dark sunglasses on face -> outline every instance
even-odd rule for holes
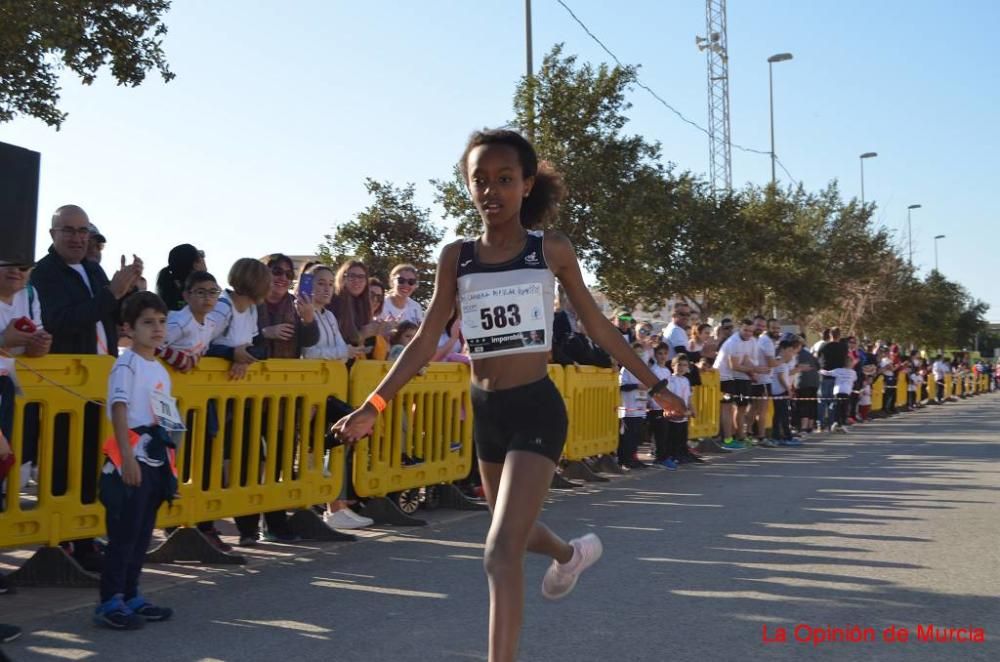
[[[651,332],[647,329],[640,329],[637,333],[641,336],[649,336]]]
[[[273,266],[270,270],[273,276],[278,277],[283,276],[290,280],[294,278],[294,272],[291,270],[287,270],[282,268],[278,266]]]
[[[397,277],[396,280],[397,284],[402,285],[416,286],[418,283],[418,278],[413,278]]]

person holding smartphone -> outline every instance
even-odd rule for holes
[[[387,336],[393,325],[388,322],[373,319],[369,282],[369,272],[367,266],[361,261],[352,259],[345,262],[339,267],[335,275],[335,294],[328,307],[337,319],[342,336],[350,344],[363,349],[365,354],[355,357],[359,360],[367,358],[375,360],[385,360],[389,351]]]

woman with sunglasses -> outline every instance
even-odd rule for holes
[[[410,297],[416,290],[419,283],[416,267],[410,264],[397,264],[390,274],[390,285],[391,289],[385,298],[382,312],[379,319],[395,322],[408,321],[420,325],[424,317],[423,307]]]
[[[258,307],[258,322],[261,335],[266,339],[269,358],[298,358],[303,354],[303,349],[315,345],[319,340],[320,335],[319,328],[309,296],[302,294],[294,297],[289,291],[295,276],[292,259],[284,254],[276,253],[269,256],[265,263],[272,275],[271,287],[263,302]]]
[[[332,311],[338,321],[343,338],[350,344],[356,347],[365,349],[365,353],[358,355],[357,359],[385,360],[389,351],[387,337],[390,325],[374,318],[372,311],[373,307],[369,283],[369,270],[363,262],[353,259],[344,262],[338,269],[335,275],[335,294],[328,308]]]

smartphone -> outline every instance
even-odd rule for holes
[[[300,294],[302,294],[311,297],[313,289],[313,274],[303,274],[300,279],[298,285]]]

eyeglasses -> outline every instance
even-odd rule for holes
[[[213,298],[217,297],[221,294],[221,290],[217,288],[212,288],[208,289],[198,288],[200,289],[189,290],[189,293],[195,296],[203,298]]]
[[[294,271],[290,270],[283,269],[277,266],[273,266],[270,270],[273,276],[278,277],[283,276],[290,280],[294,278]]]
[[[348,280],[357,281],[361,281],[366,279],[368,277],[364,274],[354,273],[347,273],[344,277]]]
[[[21,273],[25,273],[31,270],[33,266],[17,265],[5,265],[0,268],[5,269],[15,269]]]
[[[384,293],[376,290],[370,290],[370,298],[380,300],[384,298]]]
[[[61,233],[65,238],[71,238],[75,236],[81,238],[85,238],[89,236],[90,232],[89,227],[77,227],[77,228],[66,226],[57,228],[53,228],[53,231]]]
[[[402,285],[416,286],[418,283],[418,278],[413,278],[397,277],[396,280],[397,284]]]

